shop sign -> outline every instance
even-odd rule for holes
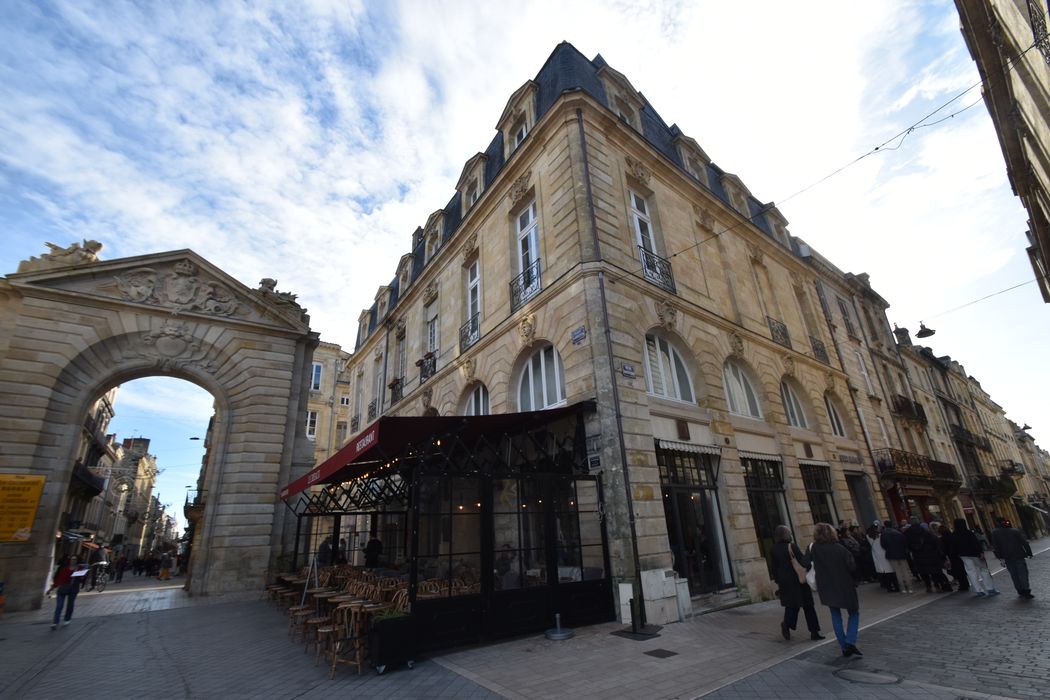
[[[20,543],[29,541],[46,476],[15,474],[0,474],[0,542],[9,543]]]

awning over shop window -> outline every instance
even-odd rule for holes
[[[673,451],[686,452],[698,454],[702,454],[721,455],[721,447],[714,445],[707,445],[675,441],[660,439],[655,439],[656,446],[662,449]]]
[[[542,411],[476,416],[382,416],[353,438],[333,456],[318,465],[309,472],[281,489],[280,496],[285,501],[308,488],[315,485],[340,483],[362,476],[382,462],[402,453],[407,445],[424,447],[449,435],[456,435],[459,439],[468,444],[484,436],[526,432],[585,411],[592,412],[596,409],[593,401],[585,401],[576,404]]]
[[[771,454],[747,451],[745,450],[738,450],[738,455],[742,458],[770,461],[782,462],[782,457],[777,454]]]

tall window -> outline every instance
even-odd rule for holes
[[[524,140],[528,132],[527,122],[523,119],[514,126],[512,132],[513,146],[515,150]]]
[[[321,388],[321,384],[323,368],[323,364],[315,361],[312,365],[312,372],[310,389],[313,391],[319,391]]]
[[[468,207],[472,207],[479,198],[479,189],[477,180],[475,179],[470,182],[467,193]]]
[[[791,527],[785,501],[782,465],[779,458],[773,455],[763,456],[741,456],[741,465],[743,469],[748,497],[761,555],[767,560],[767,564],[772,573],[771,553],[776,525],[784,524]]]
[[[312,440],[316,438],[317,432],[318,413],[315,411],[307,411],[306,426],[306,437]]]
[[[359,418],[362,412],[363,403],[364,387],[365,382],[362,374],[356,378],[354,398],[353,415],[354,418]]]
[[[377,416],[382,413],[383,407],[383,397],[384,393],[383,380],[383,362],[374,362],[373,393],[373,402],[375,405],[375,415]]]
[[[829,523],[838,523],[837,514],[833,500],[833,492],[830,473],[830,467],[821,464],[800,462],[800,469],[814,523],[824,522]]]
[[[850,313],[849,306],[846,300],[837,297],[837,301],[843,320],[847,332],[850,337],[857,337]]]
[[[487,389],[484,384],[478,383],[471,392],[468,398],[464,413],[469,416],[490,415],[489,395]]]
[[[480,315],[480,264],[477,259],[468,267],[467,278],[467,314],[469,321]]]
[[[869,395],[875,394],[875,392],[873,384],[868,372],[864,358],[861,352],[857,350],[853,350],[858,363],[859,368],[865,384],[866,389]]]
[[[742,368],[734,362],[728,361],[724,364],[723,374],[726,398],[731,412],[738,415],[761,419],[762,415],[757,394],[753,387],[751,382]]]
[[[656,249],[652,222],[647,200],[635,191],[630,190],[629,194],[631,206],[631,217],[636,236],[637,245],[641,246],[646,252],[655,253]]]
[[[533,201],[518,215],[517,224],[518,252],[518,273],[525,273],[539,259],[538,230],[538,224],[535,201]]]
[[[825,394],[824,401],[833,434],[839,437],[847,437],[843,423],[834,402],[829,395]]]
[[[645,348],[648,389],[649,393],[689,402],[694,402],[694,395],[687,369],[678,352],[664,338],[650,334],[646,336]]]
[[[435,302],[424,308],[425,325],[424,334],[424,346],[425,352],[430,352],[437,353],[439,347],[438,324],[438,304]]]
[[[540,410],[560,405],[565,402],[565,393],[564,376],[559,353],[551,345],[547,346],[535,352],[523,368],[518,384],[519,410],[524,411]]]
[[[396,379],[404,379],[406,372],[406,338],[403,336],[396,339],[394,375]]]
[[[336,445],[341,446],[346,441],[347,435],[347,421],[338,421],[336,424]]]
[[[802,428],[808,428],[808,422],[802,405],[798,397],[789,384],[785,382],[781,382],[780,389],[782,400],[787,416],[788,421],[791,426]]]

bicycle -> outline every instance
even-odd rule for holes
[[[98,568],[94,574],[94,582],[92,589],[100,593],[104,591],[108,583],[110,577],[109,566],[108,562],[98,562],[92,565],[93,566]]]

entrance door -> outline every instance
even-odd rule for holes
[[[874,502],[868,479],[865,474],[846,474],[847,483],[859,524],[869,524],[880,516]]]
[[[674,567],[680,576],[687,579],[691,595],[715,591],[722,587],[723,573],[718,534],[717,517],[717,505],[714,500],[714,493],[709,490],[691,490],[667,487],[665,491],[665,514],[670,544],[674,560]]]

